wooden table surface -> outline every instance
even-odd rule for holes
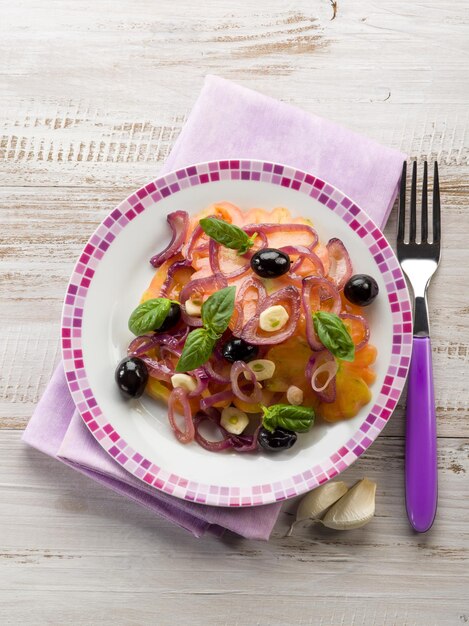
[[[5,624],[204,624],[430,625],[469,623],[469,407],[468,403],[469,307],[468,292],[469,8],[468,0],[338,2],[335,20],[329,0],[258,0],[254,3],[207,0],[201,4],[184,0],[73,0],[0,0],[0,316],[1,324],[0,431],[0,623]],[[342,533],[306,527],[289,539],[283,537],[291,516],[291,505],[285,508],[269,543],[232,537],[196,539],[21,443],[20,436],[59,358],[58,335],[62,298],[75,258],[98,222],[130,192],[155,176],[175,140],[207,73],[215,73],[339,122],[418,158],[439,159],[443,209],[443,261],[431,288],[430,299],[439,437],[439,511],[434,527],[427,535],[413,535],[406,520],[403,490],[403,399],[382,436],[343,477],[350,483],[364,474],[378,482],[376,518],[364,529]],[[392,216],[386,232],[393,242],[396,219]]]

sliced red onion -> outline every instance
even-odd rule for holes
[[[174,369],[165,362],[156,360],[144,354],[139,357],[144,361],[147,367],[149,375],[154,378],[167,382],[170,382],[171,376],[175,373]]]
[[[253,452],[258,450],[258,434],[262,425],[261,422],[252,435],[232,435],[230,436],[233,446],[236,451],[240,453]]]
[[[221,269],[218,256],[221,245],[212,239],[211,238],[209,245],[209,259],[211,270],[215,273],[221,274],[228,280],[235,278],[247,272],[250,268],[250,263],[249,258],[245,264],[241,266],[237,269],[227,274],[223,273]]]
[[[193,369],[190,373],[191,376],[195,377],[197,384],[196,388],[188,393],[188,397],[191,398],[198,397],[208,388],[209,380],[203,367],[201,367],[194,370]]]
[[[207,361],[203,366],[207,375],[209,379],[209,382],[213,382],[221,384],[226,384],[230,383],[230,377],[228,373],[226,376],[220,373],[215,371],[211,362]]]
[[[191,267],[191,263],[186,260],[179,260],[181,261],[176,261],[168,268],[167,275],[160,289],[160,297],[166,297],[172,285],[174,279],[174,275],[177,271]]]
[[[220,424],[220,413],[211,408],[204,412],[198,412],[194,418],[195,434],[195,440],[204,448],[210,451],[217,452],[232,448],[241,453],[252,452],[257,451],[258,448],[257,437],[261,424],[252,435],[236,435],[229,433]],[[199,425],[206,420],[213,422],[217,427],[223,438],[217,441],[210,441],[201,435],[199,429]]]
[[[362,325],[363,329],[363,339],[355,346],[355,350],[358,351],[362,348],[368,343],[370,335],[370,330],[368,322],[364,317],[358,315],[346,314],[342,314],[339,316],[343,319],[349,319],[358,322]]]
[[[323,350],[324,346],[319,340],[315,332],[312,315],[315,312],[321,310],[321,303],[326,300],[332,299],[332,304],[329,311],[333,313],[339,314],[341,309],[341,300],[340,295],[335,285],[325,278],[312,276],[303,279],[303,286],[302,299],[306,323],[306,333],[308,342],[312,350],[316,351]],[[310,301],[313,295],[315,298],[314,302]]]
[[[139,356],[158,346],[167,346],[177,348],[182,346],[189,332],[189,327],[185,327],[175,332],[173,335],[166,333],[155,333],[138,336],[129,344],[127,352],[129,356]]]
[[[258,292],[258,296],[256,308],[256,315],[258,312],[267,295],[266,289],[261,281],[253,276],[248,276],[243,282],[239,288],[236,299],[235,311],[237,311],[236,324],[232,334],[237,335],[241,332],[244,325],[244,320],[243,299],[246,292],[251,288],[255,288]]]
[[[279,248],[279,250],[290,256],[291,255],[295,256],[297,255],[300,257],[291,265],[289,276],[300,279],[302,278],[295,276],[295,272],[305,259],[307,259],[313,263],[319,275],[324,277],[325,271],[324,266],[320,258],[312,251],[308,247],[297,245],[299,246],[286,246]]]
[[[188,443],[194,440],[195,431],[191,409],[186,391],[181,388],[176,388],[171,391],[168,400],[168,415],[170,424],[178,440],[182,443]],[[183,407],[184,430],[180,429],[176,422],[175,414],[176,410],[176,403],[178,403]]]
[[[236,397],[245,402],[254,404],[260,402],[262,398],[262,394],[261,393],[262,387],[257,381],[254,373],[246,363],[242,361],[236,361],[232,366],[230,375],[232,390]],[[247,395],[241,389],[239,383],[239,377],[244,371],[254,388],[251,395]]]
[[[200,446],[207,450],[214,452],[218,452],[233,447],[233,442],[225,429],[220,424],[220,418],[214,418],[205,412],[199,412],[194,416],[195,439]],[[213,422],[218,428],[222,436],[222,439],[217,441],[210,441],[201,435],[199,428],[200,424],[207,420]]]
[[[306,224],[294,223],[265,223],[257,225],[255,224],[244,226],[243,229],[247,234],[252,234],[257,231],[260,236],[277,232],[284,232],[292,234],[302,232],[306,232],[310,234],[312,238],[312,242],[306,246],[311,250],[318,244],[318,236],[316,230],[312,227]]]
[[[231,401],[233,397],[233,393],[231,389],[222,391],[202,399],[200,402],[200,407],[204,412],[209,408],[213,407],[216,403],[227,401],[227,400]]]
[[[202,238],[205,234],[205,233],[199,223],[194,229],[190,237],[185,249],[185,254],[186,260],[191,264],[193,260],[193,253],[196,251],[200,252],[208,250],[208,242],[206,242],[200,246],[196,247],[198,240]]]
[[[189,217],[187,212],[179,210],[171,213],[167,217],[167,221],[172,231],[172,237],[170,242],[166,248],[161,252],[155,255],[151,258],[150,263],[156,268],[161,266],[166,261],[180,252],[186,238],[189,224]]]
[[[184,286],[179,295],[179,300],[181,307],[183,321],[190,326],[197,327],[202,326],[202,320],[198,317],[188,315],[184,306],[186,301],[191,298],[194,294],[198,294],[202,297],[208,292],[212,293],[227,286],[226,278],[219,272],[207,277],[193,280],[189,282]]]
[[[282,342],[289,338],[295,331],[300,314],[300,295],[297,288],[291,285],[275,292],[264,300],[254,316],[247,323],[244,327],[241,334],[241,338],[254,345],[274,345]],[[260,314],[268,308],[278,304],[286,304],[289,310],[289,319],[285,327],[278,332],[262,336],[258,334]]]
[[[328,277],[333,281],[339,290],[343,289],[346,283],[352,275],[353,270],[350,258],[347,249],[341,240],[337,238],[331,238],[326,246],[329,255],[330,265]]]
[[[338,365],[333,355],[327,350],[323,350],[310,357],[305,372],[305,376],[320,399],[324,402],[329,403],[334,401],[336,397],[336,388],[335,377],[338,369]],[[329,373],[324,384],[320,385],[317,383],[318,376],[325,372]]]

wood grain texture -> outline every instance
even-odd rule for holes
[[[141,0],[0,1],[0,433],[0,622],[7,624],[177,624],[420,625],[469,623],[469,534],[468,529],[469,407],[466,378],[469,350],[469,304],[467,299],[469,172],[469,6],[467,0],[410,3],[398,0],[352,2],[260,0],[253,5],[223,0],[207,0],[203,3]],[[410,533],[403,506],[403,399],[382,436],[343,477],[350,483],[364,475],[378,480],[377,517],[367,528],[347,533],[336,533],[315,527],[300,529],[291,540],[284,538],[294,504],[287,503],[270,542],[249,542],[229,535],[220,541],[209,537],[199,541],[21,444],[19,437],[59,358],[58,334],[62,298],[75,258],[97,223],[127,194],[156,175],[176,139],[207,73],[216,73],[343,124],[420,159],[439,159],[444,220],[443,260],[430,293],[439,439],[440,501],[437,523],[426,537]],[[393,241],[396,223],[393,215],[385,232]]]

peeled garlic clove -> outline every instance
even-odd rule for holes
[[[375,503],[376,483],[368,479],[364,478],[353,486],[343,497],[332,506],[321,521],[323,525],[329,528],[339,530],[346,530],[359,528],[365,525],[373,518],[375,511]]]
[[[322,515],[348,491],[346,484],[342,481],[328,482],[318,487],[304,496],[300,502],[296,514],[296,519],[288,531],[287,536],[291,535],[294,525],[302,521],[311,520],[311,521],[318,520]]]
[[[272,378],[275,371],[275,363],[267,359],[257,359],[249,362],[248,365],[254,374],[257,381],[263,381]],[[244,375],[246,379],[250,379],[248,374],[245,370]]]
[[[303,390],[292,384],[287,390],[286,396],[289,403],[294,406],[298,406],[303,404],[304,399],[304,395]]]

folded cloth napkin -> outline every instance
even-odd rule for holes
[[[367,211],[378,225],[384,225],[395,198],[404,155],[324,119],[310,115],[300,110],[214,76],[208,76],[198,99],[163,169],[167,172],[193,163],[221,158],[252,158],[284,163],[310,172],[336,186]],[[226,528],[247,538],[268,539],[280,511],[280,503],[265,506],[233,509],[203,505],[178,499],[151,488],[128,473],[106,454],[87,429],[74,405],[68,390],[62,366],[59,364],[23,435],[23,440],[30,445],[76,469],[100,483],[146,507],[158,515],[186,529],[198,537],[208,531],[220,536]]]

